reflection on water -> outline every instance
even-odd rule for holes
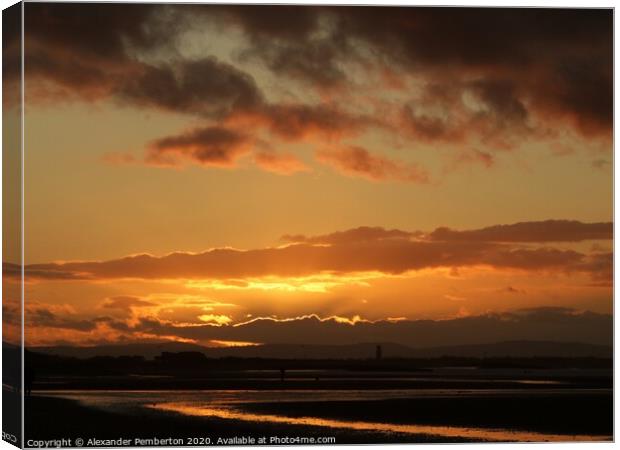
[[[463,438],[492,441],[528,441],[532,442],[551,441],[610,441],[612,436],[551,434],[542,432],[430,425],[380,423],[329,419],[317,417],[288,417],[283,415],[250,413],[241,410],[243,404],[258,403],[318,401],[354,401],[430,397],[437,398],[441,397],[490,396],[494,397],[503,396],[511,398],[521,395],[527,396],[577,394],[590,395],[596,392],[611,392],[607,389],[585,389],[543,388],[534,390],[510,389],[415,389],[391,390],[266,390],[149,391],[39,391],[36,395],[57,396],[78,401],[86,406],[118,413],[143,415],[145,410],[174,412],[188,415],[253,422],[267,422],[294,425],[319,426],[352,430],[439,436],[447,438]]]
[[[440,436],[448,438],[465,438],[490,441],[512,441],[531,442],[554,441],[604,441],[610,438],[606,436],[574,435],[563,435],[523,431],[514,431],[510,430],[422,425],[407,425],[326,419],[313,417],[291,417],[269,414],[255,414],[232,409],[199,407],[180,403],[164,403],[150,406],[155,409],[180,413],[186,415],[212,417],[224,419],[258,422],[280,423],[294,425],[316,426],[364,431],[370,431],[392,433],[417,434]]]
[[[157,391],[81,390],[39,390],[36,394],[48,396],[57,396],[78,401],[86,405],[105,408],[115,405],[140,405],[167,402],[202,404],[206,406],[214,406],[244,403],[265,402],[342,401],[359,401],[430,397],[456,397],[460,398],[470,396],[479,397],[490,396],[494,397],[503,396],[513,397],[524,396],[530,397],[572,394],[588,395],[599,392],[610,392],[609,389],[583,389],[561,388],[528,390],[518,389],[388,389],[366,390],[360,389],[338,390],[322,390],[318,389],[308,390],[283,389],[277,390],[246,390],[242,389],[220,390],[161,390]],[[529,384],[527,379],[522,382]]]

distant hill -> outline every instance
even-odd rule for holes
[[[544,341],[509,341],[488,344],[415,348],[393,343],[363,343],[351,345],[317,345],[273,344],[239,347],[206,347],[194,344],[169,342],[161,343],[114,345],[87,347],[59,346],[55,347],[33,347],[29,349],[34,352],[80,358],[88,358],[96,356],[141,356],[151,360],[163,352],[200,352],[211,358],[233,357],[246,358],[311,359],[362,359],[375,358],[377,345],[381,345],[382,358],[432,358],[445,356],[470,357],[590,357],[612,358],[612,347],[607,346],[579,343]]]
[[[420,357],[452,356],[469,357],[587,357],[611,358],[613,354],[613,348],[608,346],[571,342],[537,341],[507,341],[489,344],[435,347],[422,349],[413,349],[415,356]]]
[[[209,348],[203,346],[192,344],[176,342],[165,342],[163,343],[131,344],[92,346],[85,347],[71,346],[31,347],[27,349],[34,352],[63,356],[74,357],[84,359],[99,356],[111,356],[115,357],[124,356],[142,356],[148,359],[153,359],[158,356],[163,352],[183,352],[196,351],[203,352]]]

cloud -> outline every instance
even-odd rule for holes
[[[314,137],[329,140],[337,140],[342,137],[355,135],[370,126],[380,124],[375,120],[368,117],[347,112],[328,102],[323,102],[314,104],[292,103],[270,103],[266,102],[255,108],[238,111],[227,118],[227,122],[234,124],[260,126],[268,130],[277,137],[290,141],[297,141]]]
[[[48,98],[69,100],[77,98],[84,101],[93,101],[110,98],[122,104],[155,109],[226,122],[251,121],[259,123],[278,136],[288,139],[298,139],[317,133],[328,136],[340,136],[342,132],[360,128],[363,120],[328,105],[297,103],[272,103],[267,101],[251,75],[210,55],[194,59],[177,58],[161,60],[156,63],[144,62],[143,54],[173,45],[180,32],[178,25],[189,19],[183,9],[168,6],[134,5],[128,7],[102,4],[89,6],[79,5],[35,5],[29,9],[27,57],[29,61],[30,99],[33,103]],[[190,7],[194,11],[205,13],[206,9]]]
[[[45,268],[41,270],[31,267],[28,268],[28,278],[39,280],[44,280],[48,279],[53,280],[82,280],[89,279],[90,275],[87,273],[76,271],[72,271],[70,272],[62,270],[56,270],[45,265]],[[22,266],[18,264],[3,262],[2,266],[3,270],[3,276],[8,280],[21,280],[22,276]]]
[[[444,267],[450,268],[483,266],[501,270],[546,271],[567,274],[577,272],[591,275],[593,279],[609,281],[612,266],[609,254],[586,254],[575,250],[545,246],[539,247],[516,245],[525,242],[579,241],[585,239],[609,239],[609,224],[583,224],[579,222],[551,221],[514,224],[470,231],[456,232],[446,229],[439,229],[427,236],[401,231],[367,227],[315,237],[285,236],[292,244],[282,247],[245,250],[218,248],[199,253],[173,253],[165,256],[139,255],[105,261],[93,261],[41,264],[34,264],[26,266],[26,280],[47,279],[69,280],[76,279],[176,279],[199,280],[234,280],[265,277],[301,277],[323,273],[344,273],[378,272],[389,274],[400,274],[412,271]]]
[[[149,31],[145,25],[157,12],[158,8],[147,5],[109,5],[36,4],[31,6],[25,18],[25,39],[29,42],[25,49],[25,55],[29,62],[28,78],[31,82],[29,98],[34,102],[45,89],[50,94],[54,91],[70,98],[78,97],[87,100],[92,100],[110,95],[116,83],[121,79],[132,74],[139,65],[129,54],[129,45],[149,49],[162,43],[162,34],[153,27]],[[34,80],[53,83],[44,89],[32,82]]]
[[[31,4],[26,22],[29,101],[111,100],[120,104],[181,114],[205,121],[203,126],[245,130],[256,141],[263,132],[284,141],[320,141],[319,160],[347,175],[369,179],[427,183],[429,177],[424,168],[371,154],[367,149],[343,146],[342,139],[380,130],[415,149],[415,143],[447,144],[457,150],[455,168],[465,163],[479,163],[491,168],[496,151],[516,148],[531,136],[556,143],[567,129],[587,139],[611,140],[613,108],[612,55],[613,16],[611,10],[372,7],[189,5],[121,5]],[[205,52],[188,59],[182,47],[187,29],[234,34],[232,58],[225,61]],[[255,77],[239,68],[249,60],[257,61],[271,72],[272,80],[259,86]],[[288,92],[292,81],[314,89],[311,96],[273,96],[271,85],[278,85]],[[257,164],[280,173],[293,173],[292,164],[276,164],[259,154]],[[227,154],[210,166],[231,167],[237,157]],[[7,59],[20,57],[15,40],[6,43]],[[115,164],[133,162],[110,156],[105,161]],[[400,86],[398,98],[384,96],[396,86]],[[7,72],[7,83],[17,80],[18,71]],[[146,155],[157,163],[158,153],[149,148]],[[463,146],[477,150],[462,153]]]
[[[593,281],[593,286],[613,287],[613,252],[603,252],[590,255],[582,264],[579,269],[591,273]]]
[[[613,239],[613,223],[609,222],[591,223],[585,223],[577,221],[563,220],[549,220],[533,222],[523,222],[507,225],[497,225],[475,230],[458,231],[443,227],[437,229],[429,234],[429,238],[436,241],[499,242],[578,242],[586,240],[608,240]]]
[[[254,161],[257,166],[267,171],[283,175],[290,175],[301,172],[307,172],[311,170],[306,164],[293,155],[285,153],[278,153],[271,151],[261,151],[254,154]]]
[[[244,57],[258,59],[273,71],[301,81],[309,85],[327,89],[339,86],[347,80],[345,72],[338,64],[338,60],[345,56],[344,47],[347,47],[343,39],[339,39],[325,23],[327,8],[283,5],[277,8],[246,5],[242,7],[232,5],[228,7],[218,7],[209,11],[219,16],[222,23],[222,29],[236,27],[244,33],[248,42],[248,47],[244,53]]]
[[[200,321],[208,323],[212,323],[219,326],[228,324],[232,322],[232,317],[225,315],[203,314],[198,317]]]
[[[178,326],[171,322],[160,321],[154,318],[145,318],[130,327],[122,327],[133,333],[145,333],[151,335],[177,336],[201,342],[213,340],[299,344],[354,344],[366,342],[390,342],[417,347],[476,344],[519,340],[581,342],[605,345],[612,345],[612,315],[582,312],[566,308],[545,307],[538,308],[468,316],[441,320],[385,320],[371,321],[360,318],[332,317],[322,318],[314,314],[293,318],[257,318],[247,322],[224,325],[207,324],[191,326]]]
[[[25,323],[27,328],[32,327],[37,327],[63,329],[85,332],[93,331],[97,326],[97,322],[101,319],[86,319],[77,314],[73,309],[65,305],[49,305],[30,300],[25,306]]]
[[[486,109],[484,114],[491,115],[494,123],[494,128],[502,128],[509,127],[524,128],[527,126],[528,112],[522,100],[519,99],[516,92],[516,87],[514,83],[506,80],[486,79],[471,82],[468,86],[468,91],[476,97]]]
[[[204,166],[227,167],[233,167],[238,159],[252,150],[252,140],[245,135],[236,131],[220,127],[206,127],[192,130],[180,135],[158,139],[150,145],[146,158],[147,162],[155,165],[174,166],[184,161],[190,161]]]
[[[135,105],[160,108],[166,110],[201,116],[220,118],[241,111],[253,110],[263,104],[262,94],[251,76],[226,63],[219,61],[212,56],[197,60],[173,61],[161,66],[142,65],[139,74],[124,81],[115,87],[114,95],[121,100]]]
[[[131,296],[117,296],[106,299],[103,303],[101,307],[109,309],[117,309],[125,311],[130,311],[134,308],[139,307],[147,307],[156,306],[156,304],[152,302],[143,299],[139,297]]]
[[[102,4],[93,6],[77,5],[33,5],[28,14],[28,58],[31,63],[28,76],[43,82],[48,90],[61,89],[63,94],[89,101],[109,97],[120,103],[215,119],[239,120],[243,118],[262,121],[271,131],[282,137],[293,139],[315,132],[335,135],[344,130],[361,126],[361,120],[332,106],[298,103],[271,103],[267,101],[251,75],[210,55],[194,59],[177,58],[148,63],[139,58],[143,53],[164,48],[171,43],[180,32],[178,24],[188,20],[187,10],[209,15],[211,9],[191,7],[187,9],[162,5],[133,5],[129,7]],[[37,102],[36,89],[32,89],[32,101]],[[75,35],[81,36],[80,40],[75,40]]]
[[[416,164],[406,163],[371,154],[366,149],[359,147],[342,147],[344,148],[319,150],[316,154],[318,160],[349,176],[365,178],[374,181],[393,181],[410,182],[420,184],[424,184],[429,182],[429,175],[425,170]]]
[[[410,232],[394,229],[385,229],[381,227],[369,227],[365,226],[344,231],[340,231],[324,235],[316,236],[292,235],[285,235],[280,238],[286,242],[320,244],[350,244],[377,241],[389,239],[409,239],[421,233]]]
[[[389,67],[391,71],[403,74],[415,73],[426,81],[437,82],[445,86],[462,85],[472,79],[477,80],[469,87],[478,90],[479,97],[490,108],[486,117],[489,125],[522,122],[532,113],[548,125],[555,121],[566,120],[572,123],[578,131],[587,135],[610,133],[612,116],[612,10],[449,8],[299,7],[293,12],[276,6],[219,9],[223,17],[246,33],[251,44],[249,51],[272,67],[320,88],[352,82],[338,65],[351,60],[362,60],[369,66]],[[444,136],[444,127],[439,121],[419,122],[420,132],[430,138]],[[291,55],[290,63],[276,67],[275,63]],[[296,59],[296,55],[303,55],[303,62]],[[319,53],[323,55],[323,59],[312,56]],[[290,26],[300,23],[299,30]]]

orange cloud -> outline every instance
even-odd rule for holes
[[[264,170],[283,175],[291,175],[300,172],[307,172],[311,170],[309,167],[296,157],[290,154],[283,154],[265,151],[255,153],[254,160],[257,165]]]
[[[325,244],[334,244],[355,243],[375,241],[389,239],[408,239],[423,234],[420,232],[409,232],[396,229],[391,229],[387,230],[381,227],[360,227],[349,230],[336,232],[325,235],[317,236],[291,235],[285,235],[280,239],[287,242],[300,243]]]
[[[103,308],[112,309],[117,309],[126,311],[130,311],[132,308],[139,307],[147,307],[156,306],[156,304],[152,302],[143,299],[139,297],[131,296],[117,296],[106,299],[102,305]]]
[[[601,223],[583,223],[578,221],[562,220],[548,220],[535,222],[523,222],[507,225],[497,225],[476,230],[458,231],[443,227],[437,229],[428,235],[431,240],[442,241],[456,241],[505,242],[577,242],[587,240],[613,240],[613,223],[609,222]]]
[[[198,316],[198,319],[203,322],[216,324],[217,325],[224,325],[228,324],[232,322],[232,318],[230,316],[224,315],[205,314]]]
[[[260,122],[276,136],[296,139],[313,133],[334,139],[386,122],[381,111],[373,117],[360,117],[335,107],[350,90],[359,89],[351,66],[399,80],[415,77],[420,80],[421,98],[401,98],[392,105],[402,129],[415,139],[433,142],[458,141],[471,136],[493,149],[500,143],[509,144],[515,134],[544,133],[565,125],[586,137],[611,137],[613,113],[613,13],[609,10],[543,10],[521,9],[312,7],[208,5],[117,5],[39,4],[30,6],[26,27],[30,102],[42,99],[41,90],[60,91],[63,99],[99,100],[108,98],[120,103],[225,121],[243,116]],[[264,64],[275,78],[304,83],[319,92],[330,92],[335,99],[330,105],[303,103],[269,103],[252,75],[213,57],[194,59],[177,58],[171,63],[148,64],[140,57],[167,45],[179,55],[179,21],[190,20],[199,23],[205,19],[246,36],[237,43],[241,53]],[[442,114],[416,106],[431,96]],[[20,48],[12,41],[6,43],[7,58],[18,58]],[[8,72],[7,83],[18,78],[18,71]],[[435,31],[448,22],[451,30]],[[463,101],[471,96],[472,104]]]
[[[173,166],[185,161],[190,161],[202,165],[220,167],[232,167],[240,157],[250,152],[252,147],[251,140],[243,134],[232,130],[220,127],[208,127],[192,130],[180,135],[168,137],[157,140],[151,144],[146,157],[146,162],[157,165]]]
[[[409,164],[389,159],[381,156],[373,155],[365,149],[360,147],[345,147],[336,149],[326,149],[317,151],[316,155],[318,160],[349,176],[365,178],[374,181],[394,181],[411,182],[421,184],[429,183],[429,176],[427,172],[417,164]]]
[[[559,241],[589,239],[608,239],[609,224],[585,224],[578,222],[551,221],[516,224],[455,233],[445,229],[439,229],[424,238],[416,234],[391,230],[364,228],[328,235],[281,247],[246,250],[223,248],[209,250],[201,253],[174,253],[164,256],[139,255],[106,261],[92,261],[42,264],[34,264],[26,266],[26,280],[47,279],[69,280],[76,279],[131,279],[240,280],[272,276],[287,277],[301,277],[323,273],[341,274],[371,272],[398,274],[425,269],[444,267],[486,266],[498,269],[513,269],[525,271],[550,271],[560,273],[582,272],[607,281],[611,272],[611,253],[581,253],[575,250],[555,248],[546,246],[538,247],[515,245],[521,242]],[[20,267],[6,263],[4,267],[5,277],[20,276]],[[556,228],[559,234],[551,233]]]

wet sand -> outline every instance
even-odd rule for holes
[[[613,396],[611,390],[596,390],[591,392],[555,394],[547,393],[534,394],[526,392],[519,393],[484,395],[453,395],[367,401],[291,402],[249,403],[240,407],[243,411],[255,414],[270,414],[291,417],[318,417],[337,420],[373,422],[399,424],[431,425],[515,430],[564,435],[605,436],[611,438],[613,431]]]
[[[26,399],[26,439],[45,439],[78,438],[87,439],[91,437],[100,439],[137,438],[191,438],[210,437],[213,443],[217,444],[217,437],[229,438],[243,436],[264,437],[334,437],[337,444],[404,443],[412,442],[423,443],[431,443],[446,442],[445,438],[421,434],[414,437],[408,434],[350,430],[315,426],[276,424],[229,419],[187,416],[179,413],[162,411],[150,408],[142,408],[122,414],[113,413],[83,406],[75,401],[59,398],[34,396]],[[450,442],[468,442],[472,439],[456,438]]]
[[[612,395],[610,389],[557,394],[525,390],[521,393],[461,395],[457,392],[449,395],[379,400],[293,401],[237,403],[233,405],[162,402],[126,407],[117,412],[84,405],[77,401],[59,397],[35,396],[27,399],[26,438],[35,439],[94,437],[101,439],[136,438],[188,438],[208,436],[214,441],[219,437],[251,436],[257,438],[264,436],[318,437],[333,436],[339,444],[370,443],[402,443],[490,441],[569,441],[574,440],[603,441],[612,439]]]

